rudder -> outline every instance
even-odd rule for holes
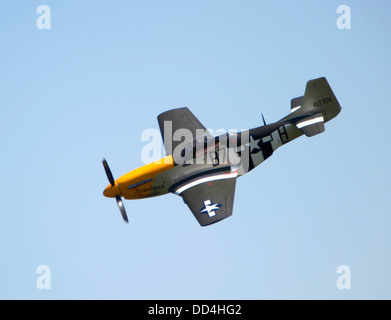
[[[305,110],[312,111],[316,112],[317,111],[322,113],[325,123],[332,119],[338,115],[341,109],[340,105],[331,88],[326,78],[320,78],[308,81],[307,84],[304,97],[304,106]]]

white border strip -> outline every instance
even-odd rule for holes
[[[324,120],[323,116],[321,116],[319,117],[305,121],[301,122],[296,124],[296,126],[300,129],[306,126],[312,125],[320,122],[324,122]]]
[[[295,112],[296,111],[302,107],[300,106],[296,106],[298,107],[295,107],[291,109],[291,113]]]
[[[218,175],[211,176],[203,178],[197,180],[187,184],[181,187],[175,191],[175,194],[179,195],[186,190],[190,188],[203,183],[212,181],[225,179],[236,178],[238,175],[237,169],[235,172]]]

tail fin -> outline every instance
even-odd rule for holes
[[[291,114],[281,120],[288,121],[295,124],[306,136],[311,137],[325,131],[324,123],[332,119],[338,115],[341,109],[341,108],[331,88],[325,77],[320,78],[308,81],[306,86],[305,95],[291,100]]]

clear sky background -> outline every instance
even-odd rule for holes
[[[0,299],[391,299],[391,170],[390,161],[391,75],[391,4],[387,1],[325,1],[115,1],[3,0],[0,4],[0,216]],[[171,195],[146,200],[124,201],[131,223],[124,225],[114,199],[103,198],[102,192],[108,183],[100,160],[106,156],[115,178],[141,165],[142,131],[151,128],[158,129],[156,115],[172,108],[188,106],[206,127],[232,129],[252,128],[262,124],[261,112],[268,122],[275,122],[290,112],[290,99],[304,94],[306,81],[326,75],[343,109],[338,117],[326,124],[326,132],[312,138],[302,137],[283,147],[254,171],[238,180],[233,216],[217,224],[201,228],[179,196]],[[36,26],[38,5],[47,4],[51,10],[51,30],[39,30]],[[338,5],[348,5],[351,10],[351,30],[341,30],[336,26]],[[339,290],[336,284],[339,265],[348,265],[351,271],[351,290]],[[39,290],[36,285],[39,265],[47,265],[51,271],[51,290]]]

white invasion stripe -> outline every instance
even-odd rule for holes
[[[305,121],[301,122],[296,124],[296,126],[300,129],[306,126],[312,125],[320,122],[324,122],[324,120],[323,116],[321,116],[319,117]]]
[[[300,106],[296,106],[298,107],[295,107],[291,109],[291,113],[295,112],[296,111],[302,107]]]
[[[179,188],[175,191],[175,194],[179,195],[186,190],[197,185],[207,182],[218,180],[233,178],[236,178],[238,174],[237,169],[235,172],[218,175],[211,176],[203,178],[197,180],[187,184]]]

